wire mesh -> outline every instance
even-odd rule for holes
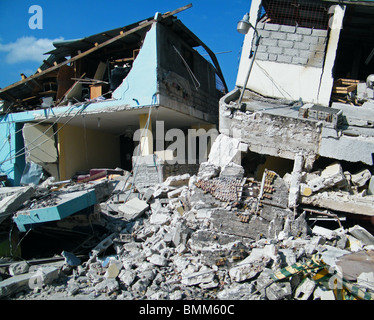
[[[328,11],[331,4],[325,3],[321,1],[305,0],[294,0],[290,1],[282,0],[264,0],[262,3],[263,8],[262,8],[260,20],[261,22],[278,24],[319,29],[327,29],[330,17]]]

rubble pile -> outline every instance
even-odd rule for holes
[[[202,299],[217,300],[281,300],[285,299],[306,300],[351,299],[356,298],[371,299],[374,280],[374,237],[366,230],[358,225],[347,229],[336,224],[337,229],[308,225],[305,211],[298,213],[287,208],[288,187],[285,181],[274,172],[265,170],[262,181],[244,177],[244,169],[230,179],[216,165],[204,164],[197,175],[192,176],[188,174],[170,177],[163,183],[138,190],[133,176],[129,173],[94,183],[96,193],[100,190],[100,202],[96,207],[100,212],[107,231],[92,248],[86,258],[81,258],[68,251],[62,251],[60,261],[46,264],[30,265],[25,261],[15,262],[1,269],[0,296],[4,299],[103,299],[195,300]],[[92,188],[92,183],[72,185],[69,188]]]

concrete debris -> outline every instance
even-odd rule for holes
[[[97,241],[91,244],[86,256],[77,256],[74,251],[62,250],[60,262],[50,262],[49,266],[32,269],[28,262],[15,262],[10,264],[7,271],[1,275],[4,280],[0,282],[1,296],[7,299],[124,299],[161,299],[182,300],[186,299],[281,300],[313,300],[338,299],[330,284],[316,281],[314,275],[320,271],[292,274],[292,270],[302,270],[301,266],[312,266],[316,255],[331,277],[340,276],[358,286],[370,296],[373,288],[366,284],[371,284],[374,270],[362,258],[373,253],[374,237],[364,227],[357,225],[332,229],[319,220],[310,226],[307,217],[307,211],[291,210],[288,205],[289,193],[287,182],[274,172],[265,169],[262,181],[245,176],[241,166],[234,164],[227,164],[221,168],[207,163],[201,166],[198,175],[183,175],[169,177],[166,182],[143,192],[124,188],[122,192],[115,188],[96,206],[105,221],[102,225],[106,230]],[[340,186],[344,176],[340,167],[334,164],[324,171],[310,175],[309,181],[301,170],[296,180],[306,184],[321,177],[331,186]],[[115,211],[102,209],[101,203],[117,202],[122,199]],[[353,260],[360,263],[355,275],[350,277]],[[275,280],[275,275],[281,273],[288,276],[283,279]],[[87,186],[80,184],[81,191]]]

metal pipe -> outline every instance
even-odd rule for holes
[[[252,27],[254,30],[256,36],[255,49],[251,62],[249,69],[247,73],[245,81],[243,85],[242,91],[238,102],[239,108],[241,105],[241,104],[244,94],[249,78],[254,62],[258,49],[259,44],[261,37],[262,36],[259,36],[257,31],[252,25]]]

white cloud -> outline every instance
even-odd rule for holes
[[[7,53],[5,60],[7,63],[12,64],[27,61],[34,61],[40,62],[47,57],[43,54],[54,49],[53,42],[63,40],[63,38],[51,39],[38,39],[34,37],[22,37],[13,42],[6,44],[0,43],[0,51]]]

